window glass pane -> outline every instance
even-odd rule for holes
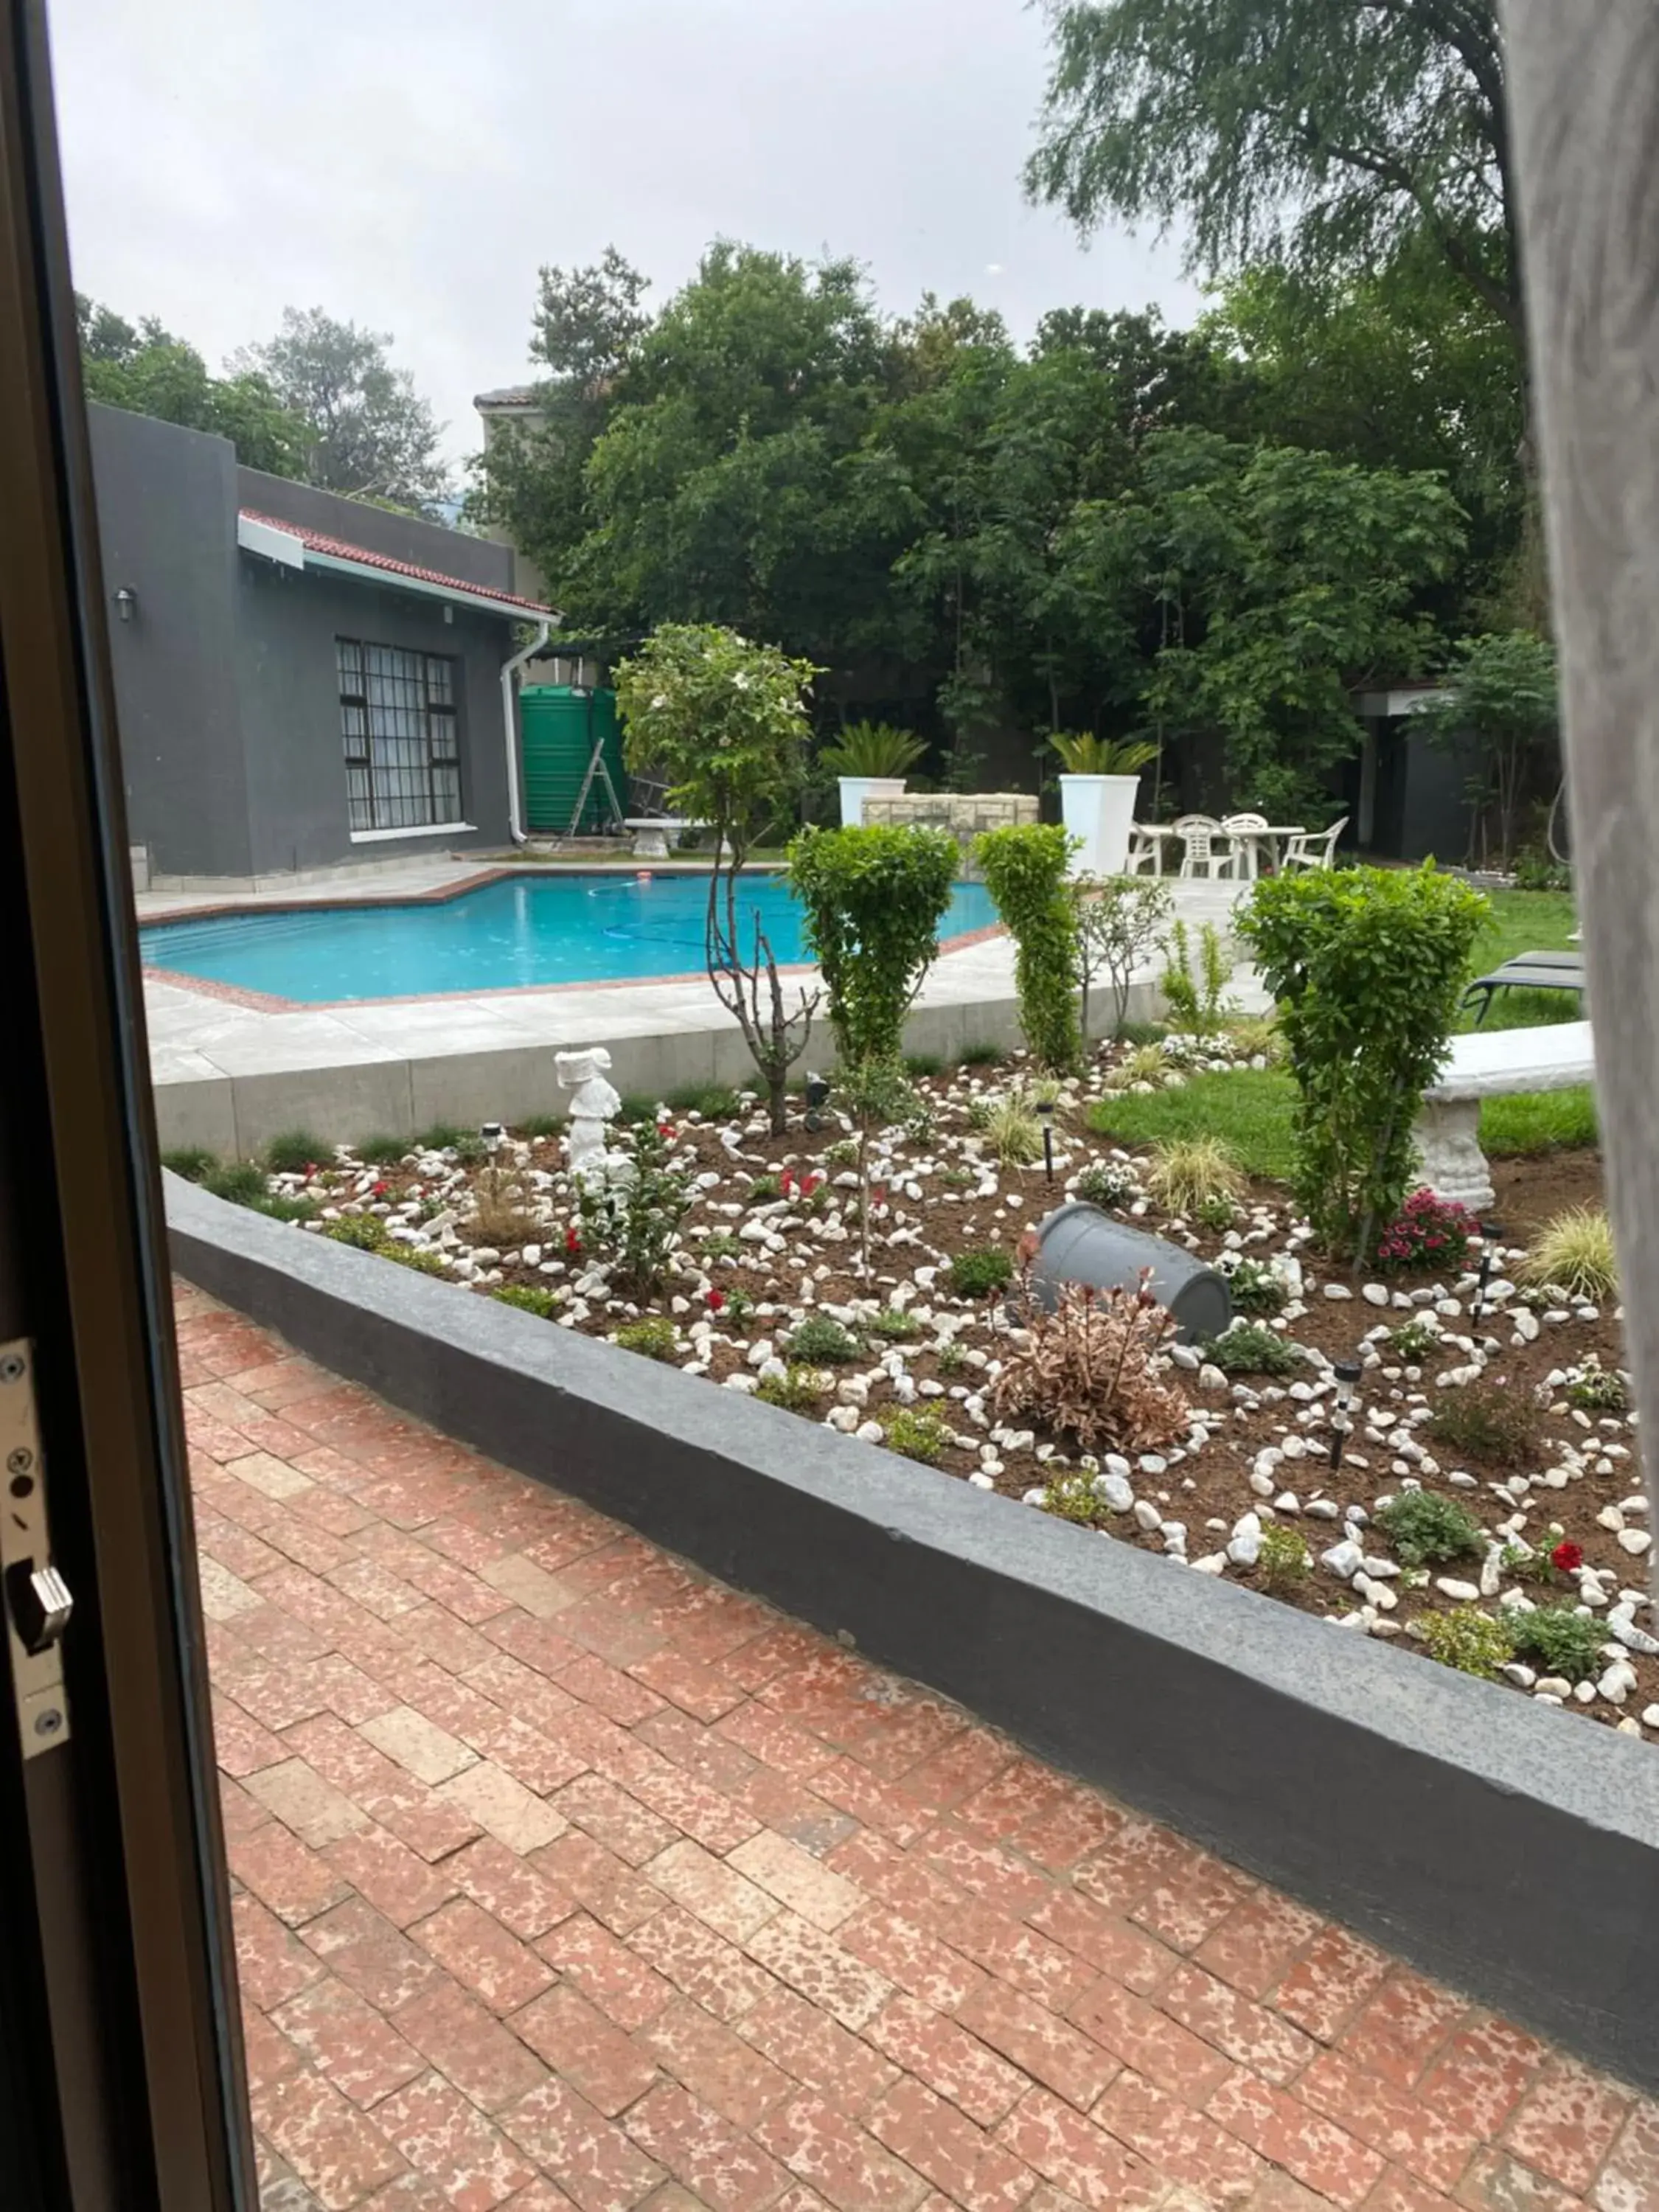
[[[416,828],[459,816],[459,787],[453,665],[447,659],[363,641],[337,639],[343,744],[348,763],[348,810],[352,829]]]

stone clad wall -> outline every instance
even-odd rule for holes
[[[985,830],[1020,824],[1034,823],[1039,819],[1036,797],[1015,792],[971,794],[909,793],[896,798],[866,798],[862,817],[866,825],[882,824],[945,829],[957,839],[962,853],[962,875],[977,880],[979,872],[973,863],[971,849],[974,838]]]

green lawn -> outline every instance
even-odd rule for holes
[[[1570,936],[1577,923],[1572,898],[1566,893],[1510,891],[1489,894],[1492,912],[1475,945],[1471,975],[1486,974],[1507,960],[1526,951],[1576,951]],[[1497,994],[1485,1026],[1492,1029],[1546,1024],[1581,1018],[1580,1001],[1571,993],[1510,991]],[[1474,1027],[1475,1007],[1462,1015],[1462,1027]]]
[[[1231,1144],[1247,1173],[1274,1180],[1288,1180],[1293,1163],[1291,1125],[1295,1086],[1282,1073],[1244,1072],[1194,1077],[1176,1091],[1109,1097],[1091,1108],[1088,1118],[1094,1133],[1123,1145],[1138,1146],[1203,1133],[1217,1134]],[[1598,1142],[1593,1093],[1587,1088],[1495,1098],[1483,1103],[1480,1127],[1481,1144],[1489,1158],[1530,1155]],[[1491,895],[1492,914],[1475,947],[1470,974],[1482,974],[1523,951],[1569,950],[1576,920],[1571,897],[1565,894],[1509,891]],[[1494,1030],[1578,1018],[1578,1001],[1564,993],[1508,992],[1497,995],[1486,1026]]]

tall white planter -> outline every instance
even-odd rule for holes
[[[905,792],[905,779],[902,777],[844,777],[838,778],[842,826],[862,826],[864,804],[866,799],[884,799],[902,797]]]
[[[1068,866],[1071,875],[1115,876],[1125,872],[1139,778],[1135,775],[1062,775],[1059,777],[1064,828],[1078,843]]]

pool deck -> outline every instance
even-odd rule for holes
[[[200,1146],[224,1158],[248,1156],[281,1132],[302,1127],[329,1141],[356,1140],[379,1133],[406,1136],[440,1122],[465,1126],[561,1111],[553,1059],[556,1050],[603,1043],[612,1054],[612,1079],[622,1092],[662,1095],[690,1085],[752,1081],[753,1070],[739,1031],[704,979],[552,986],[291,1009],[253,1002],[222,987],[150,975],[145,981],[150,1053],[161,1146],[166,1150]],[[943,954],[929,974],[907,1028],[907,1049],[952,1060],[971,1043],[1014,1044],[1018,1037],[1011,943],[999,933]],[[332,881],[241,894],[138,893],[137,918],[144,923],[234,906],[240,909],[434,897],[481,877],[477,860],[434,860],[377,871],[361,884]],[[1192,924],[1227,921],[1238,889],[1225,883],[1175,884],[1177,909]],[[815,1024],[813,1042],[797,1072],[832,1058],[827,1030]],[[811,970],[794,969],[789,981],[811,983]],[[1150,1005],[1151,980],[1136,987]]]

